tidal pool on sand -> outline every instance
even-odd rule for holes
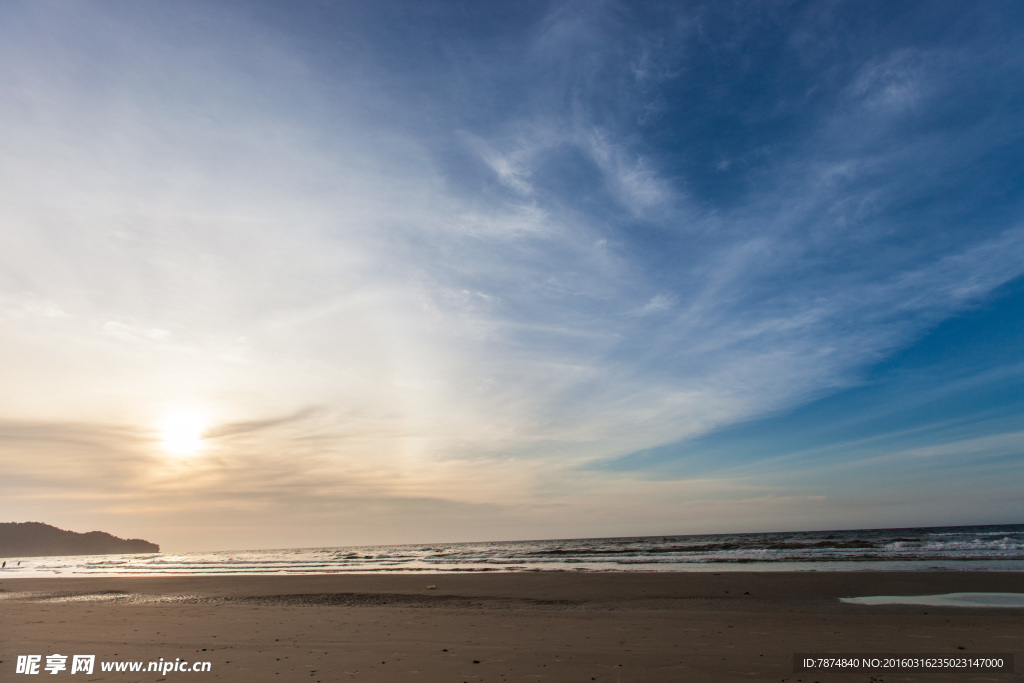
[[[892,604],[906,604],[955,607],[981,607],[1024,608],[1024,593],[974,592],[963,592],[934,595],[882,596],[875,596],[840,598],[842,602],[857,604],[873,605]]]

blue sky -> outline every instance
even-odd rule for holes
[[[1,508],[8,517],[152,538],[173,549],[313,545],[1022,521],[1022,397],[1024,52],[1019,8],[1013,3],[754,2],[740,3],[491,2],[1,2],[0,11],[0,376]]]

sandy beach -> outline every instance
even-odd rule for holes
[[[17,655],[73,654],[95,654],[97,661],[209,661],[209,672],[131,673],[98,671],[71,680],[107,681],[212,680],[223,681],[792,681],[861,680],[866,681],[1021,680],[1021,673],[946,671],[870,673],[793,671],[793,653],[1016,653],[1018,672],[1024,655],[1024,609],[945,608],[895,605],[869,606],[840,603],[840,597],[968,592],[1024,592],[1024,574],[995,572],[727,572],[723,573],[619,574],[528,573],[520,574],[70,578],[0,580],[0,596],[3,680],[14,680]]]

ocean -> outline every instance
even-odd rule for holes
[[[498,572],[633,572],[806,570],[810,571],[861,570],[987,570],[1024,571],[1024,525],[1004,525],[697,535],[394,545],[118,555],[10,558],[0,577],[195,575]]]

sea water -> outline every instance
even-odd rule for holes
[[[1018,593],[992,592],[962,592],[956,593],[929,595],[872,596],[845,598],[840,598],[840,602],[865,605],[888,605],[892,604],[907,605],[917,605],[943,607],[974,607],[997,608],[1024,608],[1024,594]]]
[[[424,544],[87,556],[7,558],[7,567],[0,571],[0,577],[171,575],[405,573],[561,571],[586,572],[844,570],[1024,570],[1024,525],[976,526],[788,532]]]

